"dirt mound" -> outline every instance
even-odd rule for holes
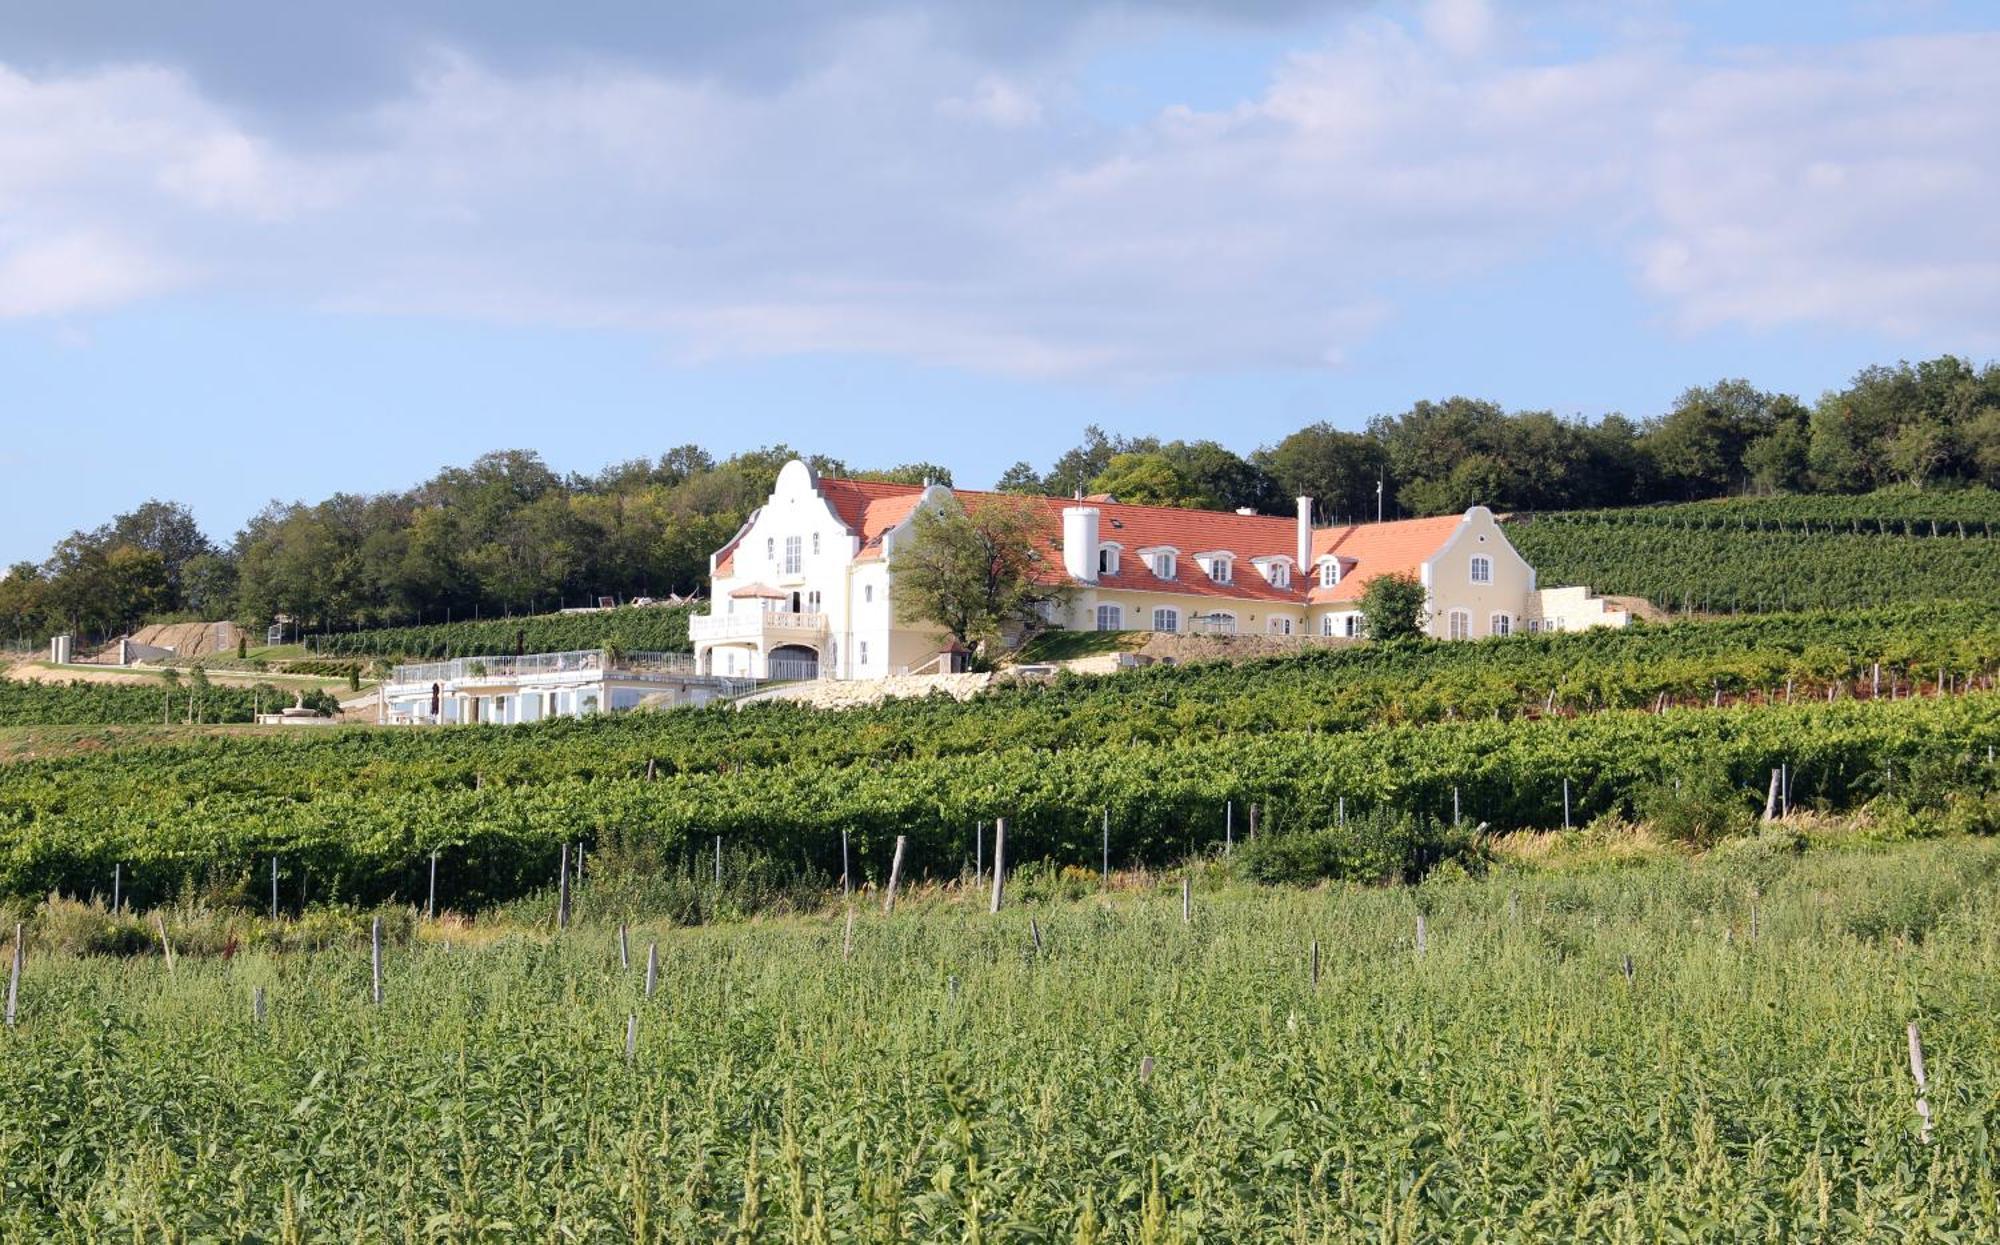
[[[240,631],[234,622],[202,622],[196,623],[162,624],[143,627],[129,637],[134,643],[173,650],[178,657],[196,657],[220,654],[234,656]]]

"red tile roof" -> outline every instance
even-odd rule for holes
[[[1319,588],[1315,577],[1309,599],[1314,604],[1358,601],[1369,580],[1381,574],[1398,572],[1412,575],[1450,539],[1464,517],[1460,515],[1448,515],[1314,530],[1312,547],[1315,560],[1330,553],[1343,559],[1341,581],[1330,588]]]
[[[1092,499],[1086,502],[1100,511],[1100,542],[1120,545],[1119,571],[1096,581],[1103,588],[1294,604],[1356,602],[1370,579],[1391,571],[1412,574],[1448,540],[1463,518],[1459,515],[1313,529],[1313,560],[1331,552],[1343,559],[1343,578],[1337,586],[1321,589],[1311,567],[1294,569],[1290,588],[1274,588],[1250,562],[1257,557],[1296,557],[1296,518],[1126,504]],[[816,485],[843,522],[862,539],[858,560],[880,559],[882,535],[908,518],[924,491],[923,486],[828,478]],[[954,489],[953,494],[968,507],[1000,502],[1032,505],[1044,511],[1042,550],[1053,575],[1061,575],[1062,510],[1079,503],[1069,499]],[[1232,583],[1216,583],[1201,568],[1193,554],[1224,550],[1236,556]],[[1175,578],[1162,581],[1136,553],[1137,549],[1168,546],[1179,551]],[[726,559],[717,574],[728,574]]]

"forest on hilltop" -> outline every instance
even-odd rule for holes
[[[224,544],[208,536],[185,504],[156,500],[60,541],[43,562],[21,561],[0,578],[0,639],[31,646],[57,630],[104,638],[146,620],[193,616],[261,623],[281,614],[318,630],[539,612],[596,598],[698,592],[706,583],[707,559],[763,501],[791,448],[778,445],[719,459],[697,445],[685,445],[588,474],[559,474],[531,450],[494,451],[400,492],[271,503]],[[1321,522],[1373,518],[1379,481],[1385,517],[1447,513],[1478,503],[1505,510],[1581,509],[1762,494],[1854,494],[1890,487],[1925,490],[2000,482],[2000,366],[1948,357],[1867,369],[1812,404],[1735,379],[1686,390],[1668,412],[1637,419],[1614,413],[1592,421],[1457,396],[1374,417],[1362,432],[1316,423],[1245,455],[1215,442],[1116,436],[1094,426],[1044,471],[1019,461],[1000,477],[1000,490],[1053,495],[1103,491],[1133,503],[1291,512],[1293,497],[1312,496]],[[824,456],[804,455],[824,475],[950,484],[948,468],[921,462],[870,472]]]

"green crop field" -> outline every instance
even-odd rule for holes
[[[696,930],[634,926],[628,968],[587,885],[577,897],[585,926],[485,943],[448,924],[389,945],[376,1007],[365,938],[306,955],[246,948],[231,956],[72,957],[31,937],[17,1027],[0,1033],[0,1233],[10,1240],[1125,1241],[1983,1241],[2000,1221],[2000,843],[1965,839],[1799,856],[1785,842],[1758,838],[1708,856],[1598,874],[1523,873],[1389,889],[1256,890],[1200,870],[1185,925],[1176,880],[988,916],[976,893],[930,892],[886,917],[868,903],[848,936],[838,914]],[[1919,1023],[1935,1132],[1922,1136],[1905,1034]],[[657,942],[659,989],[646,998],[642,964]]]
[[[43,725],[135,725],[191,722],[208,723],[250,723],[258,707],[270,712],[292,703],[291,689],[268,685],[258,688],[211,685],[196,688],[184,682],[176,686],[76,681],[61,683],[16,681],[0,676],[0,727]],[[312,698],[315,706],[333,706],[331,698],[316,692]]]
[[[685,606],[628,606],[610,610],[572,614],[555,614],[309,635],[305,642],[308,651],[319,656],[430,660],[467,656],[570,651],[611,647],[631,651],[689,652],[688,619],[693,609]]]
[[[1990,790],[2000,699],[1990,689],[2000,658],[2000,623],[1972,605],[1534,636],[1471,645],[1367,646],[1233,666],[1189,666],[1007,689],[963,704],[939,697],[835,714],[778,704],[494,727],[386,731],[361,727],[290,737],[208,739],[12,764],[0,769],[0,894],[90,893],[122,865],[131,894],[157,900],[205,879],[247,877],[280,857],[288,897],[372,902],[415,893],[437,851],[459,905],[504,901],[546,884],[560,843],[636,842],[683,869],[719,835],[728,849],[837,877],[844,834],[851,868],[879,875],[896,835],[910,836],[919,870],[952,873],[973,858],[976,826],[1009,817],[1023,856],[1089,866],[1108,848],[1119,865],[1174,861],[1222,839],[1254,803],[1272,829],[1338,829],[1348,808],[1436,819],[1456,810],[1501,832],[1637,812],[1661,785],[1709,778],[1760,801],[1772,767],[1787,767],[1798,803],[1849,809],[1885,793]]]
[[[1701,502],[1675,506],[1520,515],[1508,522],[1506,533],[1547,586],[1584,584],[1601,593],[1641,595],[1668,611],[1731,613],[1847,608],[1957,599],[2000,604],[2000,492],[1973,489],[1938,493],[1897,491],[1858,497],[1789,497]]]

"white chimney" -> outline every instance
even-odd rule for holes
[[[1100,520],[1100,511],[1096,507],[1074,506],[1063,510],[1063,558],[1065,567],[1072,577],[1081,581],[1095,583],[1098,577]]]
[[[1313,502],[1311,497],[1301,496],[1296,498],[1297,512],[1297,550],[1299,573],[1303,576],[1309,573],[1311,564],[1312,534],[1312,516]]]

